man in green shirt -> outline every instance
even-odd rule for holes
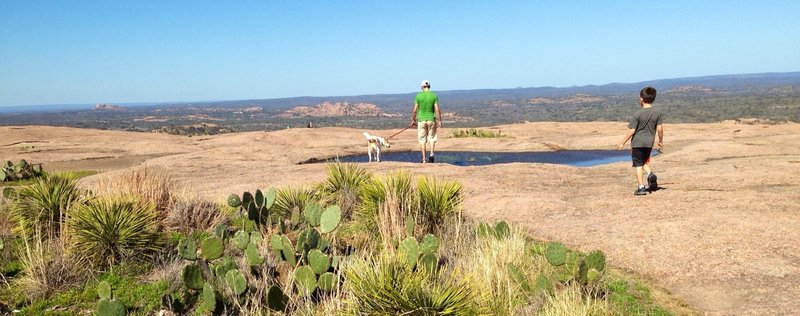
[[[415,98],[413,112],[411,118],[411,125],[417,125],[418,135],[417,134],[422,156],[421,163],[434,162],[434,150],[437,139],[437,131],[441,126],[441,115],[438,102],[438,96],[434,93],[430,91],[430,84],[428,80],[424,80],[421,84],[422,92],[418,93]],[[431,142],[430,155],[426,162],[426,143]]]

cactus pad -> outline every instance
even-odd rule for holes
[[[252,194],[249,192],[244,192],[242,198],[242,207],[246,208],[245,209],[249,208],[250,204],[251,204],[254,202],[254,198]]]
[[[254,197],[254,201],[257,208],[262,208],[264,205],[264,196],[261,190],[256,190],[255,196]]]
[[[547,293],[552,293],[553,289],[553,284],[551,280],[546,276],[542,274],[541,274],[537,277],[535,285],[537,291],[543,291]]]
[[[423,241],[421,245],[421,252],[424,254],[436,254],[438,250],[439,246],[439,240],[436,236],[431,234],[428,234],[424,236]]]
[[[263,238],[261,234],[258,232],[252,232],[250,233],[250,237],[249,239],[251,244],[259,245],[263,242]]]
[[[247,248],[247,246],[250,242],[250,234],[243,230],[238,230],[234,235],[231,241],[237,249],[243,250]]]
[[[242,204],[242,202],[239,196],[235,194],[231,194],[227,199],[227,203],[230,207],[235,208],[237,208],[241,206]]]
[[[312,202],[305,206],[303,213],[303,217],[307,223],[311,226],[315,227],[319,226],[322,212],[322,209],[320,205]]]
[[[229,289],[236,295],[240,295],[246,291],[247,287],[247,282],[243,274],[237,270],[234,269],[227,272],[225,276],[225,281]]]
[[[495,234],[496,237],[502,239],[508,237],[510,234],[510,229],[508,224],[504,221],[500,221],[498,222],[497,222],[494,228]]]
[[[562,244],[557,242],[552,242],[547,245],[545,252],[546,259],[549,263],[554,266],[560,266],[564,264],[566,260],[567,251],[566,247]]]
[[[420,262],[423,268],[430,274],[434,273],[435,272],[437,267],[438,267],[438,259],[436,255],[432,253],[424,253],[422,257],[420,258]]]
[[[305,296],[311,294],[316,288],[316,275],[313,271],[309,266],[300,266],[295,272],[295,283],[297,287],[300,294]]]
[[[246,260],[249,266],[259,266],[264,263],[264,259],[259,252],[257,247],[255,244],[251,243],[251,245],[250,243],[245,251],[245,254]]]
[[[236,264],[232,258],[227,256],[221,258],[214,268],[214,273],[219,279],[223,279],[226,273],[231,270],[236,268]]]
[[[341,220],[341,209],[337,206],[332,206],[327,208],[322,212],[320,220],[320,233],[327,233],[331,232],[337,228]]]
[[[306,252],[312,249],[317,248],[319,242],[320,236],[319,232],[314,228],[308,228],[303,230],[298,237],[297,242],[297,252]]]
[[[414,236],[415,227],[415,223],[414,218],[411,214],[406,215],[405,223],[405,227],[407,236]]]
[[[478,236],[483,237],[494,236],[495,233],[493,228],[486,223],[480,223],[477,228],[477,230]]]
[[[264,196],[264,208],[268,210],[271,209],[275,201],[277,196],[277,192],[275,188],[271,188],[266,191],[266,192]]]
[[[585,259],[588,269],[594,269],[600,272],[604,271],[605,266],[606,262],[604,253],[600,250],[596,250],[588,254]]]
[[[213,288],[210,284],[206,282],[203,287],[202,295],[203,299],[202,305],[205,311],[212,312],[216,309],[216,294]]]
[[[517,268],[513,263],[507,263],[507,269],[510,276],[522,289],[523,291],[527,292],[531,292],[531,287],[526,276],[520,271]]]
[[[269,308],[275,311],[284,311],[288,302],[289,298],[288,296],[284,294],[280,287],[274,285],[269,288],[267,295],[267,304]]]
[[[337,278],[335,274],[330,272],[326,272],[319,276],[318,284],[317,285],[319,289],[325,292],[331,292],[334,288],[337,283]]]
[[[282,242],[282,246],[281,253],[286,261],[292,266],[296,266],[297,262],[295,252],[291,242],[284,234],[281,238]]]
[[[100,299],[111,300],[112,298],[112,290],[110,285],[107,281],[103,281],[98,284],[97,290],[98,294],[98,295]]]
[[[219,238],[215,236],[206,238],[202,241],[200,246],[202,255],[205,259],[210,260],[214,260],[221,257],[223,253],[224,249],[223,241]]]
[[[308,259],[307,257],[308,264],[314,272],[316,274],[321,274],[326,272],[330,267],[331,258],[324,254],[319,250],[313,250],[308,253]]]
[[[203,287],[204,279],[201,270],[199,266],[195,264],[190,264],[183,267],[181,275],[184,283],[188,288],[196,290],[201,290]]]
[[[180,240],[178,244],[178,252],[181,257],[187,260],[193,261],[196,260],[196,244],[192,238],[187,237]]]
[[[219,238],[222,239],[226,238],[227,236],[227,225],[223,224],[219,224],[214,227],[214,235]]]
[[[127,310],[123,303],[117,300],[113,300],[103,299],[98,302],[97,308],[96,312],[98,316],[122,316],[126,315]]]
[[[418,256],[420,255],[419,245],[416,239],[412,237],[408,237],[400,243],[398,247],[398,251],[400,255],[406,263],[409,268],[412,269],[416,266]]]

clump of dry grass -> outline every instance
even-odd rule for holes
[[[219,224],[226,222],[227,218],[216,204],[198,199],[179,199],[171,204],[166,211],[166,215],[163,221],[164,227],[167,231],[173,231],[187,234],[193,231],[205,231],[210,229]]]
[[[174,201],[173,192],[177,192],[177,186],[167,171],[159,167],[145,166],[126,171],[119,175],[102,177],[98,180],[94,191],[98,196],[107,197],[133,196],[138,198],[143,203],[148,203],[154,205],[157,211],[163,215],[164,211],[167,210]]]
[[[406,225],[406,221],[410,215],[410,210],[405,209],[404,204],[400,202],[396,192],[390,191],[386,193],[385,200],[379,204],[377,218],[377,224],[380,235],[383,248],[391,255],[396,251],[392,241],[399,241],[405,239],[408,234]]]
[[[546,316],[575,315],[584,315],[588,316],[601,315],[610,315],[614,314],[613,310],[608,301],[595,298],[595,295],[586,295],[583,288],[576,285],[572,285],[564,288],[546,297],[546,302],[542,309],[536,314]]]
[[[75,256],[70,256],[67,251],[68,243],[64,237],[54,238],[43,238],[37,234],[31,241],[23,237],[24,247],[18,255],[22,264],[22,275],[16,279],[15,283],[22,287],[27,296],[31,300],[46,298],[55,293],[69,289],[84,282],[87,273],[85,260]]]

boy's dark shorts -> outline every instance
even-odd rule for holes
[[[632,157],[633,167],[642,167],[649,159],[651,154],[652,148],[648,147],[636,147],[632,148],[632,152],[631,157]]]

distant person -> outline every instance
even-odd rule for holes
[[[437,140],[437,131],[441,126],[441,115],[438,102],[438,96],[434,93],[430,91],[430,84],[428,80],[424,80],[421,84],[422,91],[416,95],[410,125],[417,125],[417,137],[420,144],[421,154],[421,162],[424,163],[428,162],[432,163],[436,160],[434,158],[435,144]],[[431,143],[430,155],[426,161],[426,143]]]
[[[657,146],[660,151],[663,147],[663,135],[662,112],[652,107],[656,97],[656,91],[653,87],[647,86],[640,91],[639,103],[641,108],[634,113],[628,125],[629,129],[621,142],[617,145],[617,149],[621,150],[627,141],[631,138],[631,155],[638,185],[635,195],[646,195],[648,190],[652,191],[657,189],[657,177],[650,166],[650,157],[656,134],[658,138]],[[643,172],[646,172],[647,189],[646,190],[643,178]]]

